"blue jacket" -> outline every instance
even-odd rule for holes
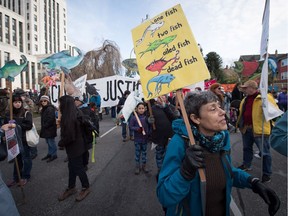
[[[180,168],[185,155],[186,145],[184,140],[181,135],[188,136],[185,124],[181,118],[177,120],[173,121],[173,129],[175,134],[168,145],[163,164],[159,176],[157,188],[157,195],[160,202],[163,206],[167,208],[167,216],[186,215],[186,212],[183,203],[184,198],[188,199],[190,211],[194,216],[201,216],[202,214],[201,202],[200,179],[198,172],[197,172],[195,177],[191,182],[184,179],[180,173]],[[241,170],[234,167],[231,163],[231,159],[229,154],[224,154],[227,160],[231,167],[233,175],[231,179],[231,175],[222,158],[223,167],[224,167],[226,178],[226,216],[230,214],[229,208],[231,199],[231,191],[232,187],[245,188],[251,188],[249,181],[248,183],[249,174]],[[230,151],[230,139],[228,131],[225,131],[225,144],[222,150],[228,152]]]
[[[271,147],[279,153],[287,157],[287,131],[288,133],[287,126],[287,110],[279,120],[278,119],[274,127],[270,136],[270,143]]]

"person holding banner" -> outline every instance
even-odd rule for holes
[[[198,93],[188,93],[185,98],[184,103],[191,128],[196,144],[191,145],[189,142],[188,133],[184,120],[180,119],[173,121],[173,129],[175,133],[168,145],[162,168],[160,172],[157,188],[157,195],[160,202],[163,206],[167,208],[167,216],[177,215],[212,216],[230,216],[230,209],[231,193],[232,187],[244,188],[248,188],[252,189],[254,193],[260,195],[269,206],[269,212],[272,216],[278,211],[280,204],[279,198],[273,190],[269,188],[258,179],[240,169],[233,167],[230,156],[230,136],[227,127],[225,116],[225,112],[221,107],[218,97],[210,91]],[[198,171],[199,167],[205,169],[206,181],[206,189],[203,195],[201,185],[200,176]]]
[[[32,114],[24,109],[23,102],[21,96],[17,94],[13,94],[12,96],[13,116],[13,121],[14,119],[16,125],[20,126],[22,130],[22,136],[21,138],[24,150],[24,151],[17,155],[17,159],[21,176],[21,179],[19,180],[17,173],[15,162],[14,165],[13,180],[8,181],[7,184],[8,187],[14,186],[18,181],[20,185],[24,185],[27,183],[31,176],[32,164],[31,151],[31,147],[28,146],[26,138],[26,132],[27,130],[31,130],[33,125],[33,121]],[[4,122],[5,122],[7,125],[10,119],[10,113],[7,113],[6,118]]]
[[[129,125],[130,129],[134,131],[134,135],[135,155],[135,160],[136,164],[135,173],[136,175],[140,174],[140,172],[141,168],[144,173],[148,173],[149,172],[146,166],[147,160],[147,152],[148,138],[151,131],[151,129],[148,123],[148,119],[145,113],[145,104],[143,103],[138,103],[136,107],[136,113],[138,116],[140,122],[138,122],[136,116],[132,116],[130,120]],[[142,134],[144,130],[145,134]],[[140,163],[141,161],[142,165],[141,167]]]
[[[252,80],[249,80],[244,83],[244,85],[240,86],[240,90],[244,92],[246,96],[241,102],[240,107],[240,111],[237,122],[237,126],[238,126],[242,135],[243,143],[243,163],[239,168],[243,170],[248,171],[252,169],[251,166],[253,158],[253,147],[254,141],[262,154],[263,152],[263,171],[262,182],[270,182],[272,173],[272,159],[270,151],[270,147],[269,138],[271,131],[271,122],[266,122],[263,115],[261,95],[258,89],[258,83]],[[277,107],[275,100],[271,94],[267,94],[267,99],[273,104]],[[262,134],[264,134],[263,146],[263,150],[261,152],[262,146]]]

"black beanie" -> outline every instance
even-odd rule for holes
[[[12,97],[12,102],[19,101],[23,102],[21,96],[18,94],[13,94]]]

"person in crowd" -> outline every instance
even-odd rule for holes
[[[232,97],[231,101],[240,100],[240,101],[244,98],[243,91],[242,93],[239,89],[239,87],[241,83],[236,83],[236,84],[233,89],[231,94],[232,96]]]
[[[13,94],[12,96],[13,116],[13,120],[10,120],[10,113],[7,113],[6,118],[4,121],[5,125],[6,124],[14,122],[13,124],[21,127],[22,135],[21,134],[21,139],[23,147],[23,151],[19,151],[21,153],[16,156],[20,172],[21,179],[19,179],[15,162],[14,161],[14,166],[13,179],[7,182],[7,186],[9,187],[13,186],[18,183],[18,184],[23,186],[27,183],[31,176],[32,164],[31,152],[31,148],[28,146],[26,138],[26,132],[27,130],[31,130],[33,126],[33,122],[32,113],[28,111],[25,110],[23,106],[23,102],[21,96],[17,94]]]
[[[0,174],[0,204],[1,206],[0,211],[0,215],[3,216],[18,216],[20,215],[16,206],[15,202],[11,193],[9,189],[4,182],[2,178],[1,171]]]
[[[14,94],[15,94],[21,97],[23,104],[24,109],[27,110],[32,113],[34,111],[35,107],[35,105],[33,101],[29,96],[30,95],[23,90],[24,89],[18,88],[14,90]],[[32,160],[36,158],[38,155],[38,153],[37,146],[33,147],[30,147],[30,151]]]
[[[284,87],[280,90],[282,90],[280,94],[279,94],[277,98],[278,101],[278,105],[281,110],[285,112],[287,111],[287,101],[288,97],[287,93],[287,89],[288,88]]]
[[[141,125],[140,126],[138,122],[136,116],[132,116],[130,120],[129,125],[130,129],[134,131],[134,135],[135,155],[135,160],[136,164],[135,173],[136,175],[140,174],[140,172],[141,168],[144,173],[148,173],[149,171],[146,166],[147,162],[147,154],[148,138],[151,131],[148,122],[148,118],[145,113],[146,107],[145,109],[145,104],[141,102],[137,104],[136,108],[136,112],[139,119],[141,123]],[[145,134],[142,134],[144,130]]]
[[[287,120],[288,116],[287,115],[287,110],[282,116],[282,117],[277,120],[274,127],[273,128],[270,137],[270,141],[271,147],[279,153],[287,157],[287,147],[288,143],[287,141],[288,133],[287,124]]]
[[[209,89],[212,92],[217,96],[220,102],[222,108],[224,109],[225,103],[224,99],[224,95],[221,88],[221,84],[219,83],[215,83],[211,85]]]
[[[95,112],[93,112],[89,106],[85,103],[84,102],[81,97],[75,97],[74,100],[76,107],[81,110],[83,114],[89,117],[89,118],[97,129],[97,132],[99,132],[99,119]],[[92,147],[92,142],[88,141],[85,141],[85,145],[86,149],[85,153],[83,155],[83,159],[84,167],[86,171],[88,170],[89,158],[89,151]],[[90,102],[91,104],[95,102]]]
[[[90,192],[90,186],[87,174],[86,173],[83,161],[83,155],[87,150],[83,135],[81,122],[79,121],[79,117],[83,116],[82,111],[76,107],[73,97],[66,95],[59,98],[59,107],[61,114],[60,126],[61,128],[61,145],[65,148],[68,158],[68,167],[69,173],[68,188],[64,192],[59,195],[58,200],[62,201],[69,197],[77,192],[76,187],[76,178],[78,175],[81,182],[82,188],[80,192],[76,197],[76,201],[82,201]]]
[[[239,111],[240,111],[237,122],[237,126],[242,134],[243,146],[243,164],[239,168],[243,170],[248,171],[252,169],[251,165],[253,158],[253,145],[255,142],[260,151],[262,144],[262,134],[264,134],[263,147],[263,151],[259,152],[263,155],[263,171],[262,182],[270,182],[272,173],[272,159],[270,149],[269,136],[271,132],[271,121],[267,122],[263,119],[263,115],[261,95],[258,89],[258,83],[252,80],[248,80],[239,88],[244,92],[246,96],[241,102]],[[271,94],[267,94],[267,98],[269,102],[277,106],[275,100]]]
[[[180,117],[180,113],[174,106],[169,103],[166,95],[163,95],[158,97],[156,102],[155,103],[152,107],[152,116],[154,120],[155,127],[156,128],[152,130],[151,139],[152,143],[157,146],[156,147],[156,163],[158,170],[158,174],[160,170],[161,169],[164,157],[169,140],[173,135],[174,134],[172,128],[172,121]]]
[[[99,120],[102,120],[102,116],[101,103],[101,97],[97,90],[95,88],[95,92],[93,92],[94,94],[93,93],[89,99],[89,103],[94,102],[96,105],[98,112],[99,116]]]
[[[127,138],[127,123],[124,118],[123,115],[120,115],[120,118],[122,130],[122,141],[124,142],[128,141]],[[129,90],[126,90],[123,95],[120,99],[117,106],[117,114],[120,114],[120,110],[121,111],[123,107],[127,97],[129,96],[130,92]],[[133,132],[129,127],[129,130],[130,140],[133,140],[134,139]],[[129,123],[129,120],[128,121]]]
[[[269,211],[270,215],[274,215],[278,211],[280,204],[279,198],[273,190],[269,188],[258,179],[240,169],[233,167],[230,156],[230,139],[225,118],[225,112],[222,108],[218,97],[209,91],[198,93],[188,93],[185,98],[184,103],[187,115],[189,119],[191,130],[196,143],[190,144],[187,129],[183,119],[178,119],[173,122],[173,129],[175,133],[170,142],[167,149],[162,168],[159,175],[159,179],[157,187],[157,195],[160,202],[167,209],[166,216],[176,215],[217,216],[230,215],[230,209],[231,193],[232,187],[245,188],[250,188],[256,193],[262,197],[269,206]],[[202,191],[200,176],[198,170],[200,168],[205,169],[206,181],[205,200],[201,195]]]
[[[56,109],[55,108],[50,102],[49,96],[43,95],[40,99],[41,108],[42,106],[41,113],[41,126],[40,137],[45,139],[46,142],[48,146],[48,152],[46,156],[42,158],[42,160],[46,160],[48,163],[56,159],[57,159],[57,148],[55,140],[55,138],[57,135],[56,115],[55,114]]]

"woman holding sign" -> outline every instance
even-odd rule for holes
[[[270,215],[274,215],[279,209],[280,203],[279,199],[275,192],[269,188],[258,179],[243,171],[232,166],[230,154],[230,139],[225,118],[225,112],[222,108],[216,95],[209,91],[198,93],[188,93],[184,101],[186,111],[189,119],[196,144],[189,145],[188,133],[184,121],[180,119],[173,121],[173,129],[175,133],[168,146],[162,167],[159,176],[157,191],[158,197],[161,203],[167,210],[167,215],[194,215],[198,216],[205,215],[221,216],[225,215],[229,215],[229,207],[231,199],[231,193],[232,187],[245,188],[250,188],[264,199],[265,202],[269,204],[269,211]],[[200,180],[198,168],[205,168],[206,180],[206,193],[202,196],[200,188]]]

